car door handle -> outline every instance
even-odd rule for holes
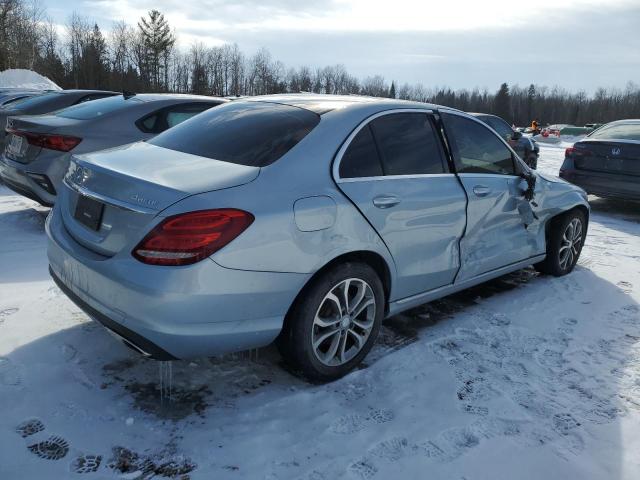
[[[482,185],[477,185],[473,187],[473,191],[475,195],[479,197],[483,197],[488,195],[491,193],[491,189],[489,187]]]
[[[373,203],[375,207],[383,209],[390,208],[400,203],[401,199],[394,195],[386,195],[373,198]]]

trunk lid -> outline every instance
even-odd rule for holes
[[[87,248],[106,256],[112,256],[124,249],[133,248],[157,221],[156,217],[162,210],[187,197],[195,194],[237,186],[251,182],[258,176],[261,168],[244,166],[183,153],[141,142],[85,155],[74,156],[65,178],[66,186],[59,198],[65,226],[74,239]]]
[[[640,176],[640,142],[632,140],[592,140],[586,139],[574,145],[575,152],[574,163],[576,169],[581,170],[596,171],[610,173]]]
[[[18,132],[26,132],[48,134],[69,134],[68,131],[73,131],[79,122],[78,120],[64,118],[53,115],[38,115],[36,116],[9,116],[6,121],[3,130],[14,130]],[[30,163],[37,158],[41,151],[42,147],[30,144],[26,138],[9,132],[6,136],[4,143],[4,151],[6,156],[12,160],[25,164]]]

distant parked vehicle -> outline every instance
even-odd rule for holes
[[[588,193],[603,197],[611,197],[632,200],[640,200],[640,119],[616,121],[605,125],[596,130],[581,141],[566,149],[564,162],[560,170],[560,177],[585,189]]]
[[[13,89],[0,89],[0,108],[20,100],[43,94],[46,92],[35,90],[26,90],[11,88]]]
[[[559,137],[563,128],[569,127],[572,125],[566,124],[554,124],[543,128],[540,134],[544,137],[554,136]]]
[[[60,91],[54,91],[18,100],[0,108],[0,148],[5,140],[6,133],[5,130],[6,121],[9,116],[26,115],[34,115],[52,112],[73,105],[120,94],[117,92],[94,90],[62,90]]]
[[[470,113],[475,117],[495,130],[516,152],[525,163],[532,168],[536,170],[539,153],[539,146],[532,138],[523,136],[522,132],[513,129],[505,120],[498,116],[489,114],[477,113]]]
[[[228,101],[221,98],[192,95],[168,94],[141,94],[137,95],[118,95],[72,106],[47,115],[8,117],[6,130],[9,134],[6,140],[4,153],[0,159],[0,177],[9,188],[48,207],[54,203],[71,155],[85,153],[148,139],[203,111]]]
[[[341,377],[359,364],[375,343],[383,319],[421,304],[533,264],[542,272],[560,276],[573,271],[587,233],[589,206],[582,188],[531,170],[493,129],[470,115],[449,108],[415,102],[352,96],[274,95],[230,102],[201,114],[147,141],[73,158],[47,225],[49,269],[59,288],[92,318],[102,323],[131,348],[149,357],[165,360],[209,356],[264,346],[276,340],[287,362],[310,379],[325,381]]]

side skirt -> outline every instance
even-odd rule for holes
[[[389,303],[389,312],[387,316],[392,316],[401,312],[460,291],[487,281],[521,269],[544,260],[547,254],[542,254],[514,264],[508,265],[499,269],[488,272],[462,282],[448,285],[432,290]]]

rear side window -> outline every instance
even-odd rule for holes
[[[436,135],[428,115],[421,113],[398,113],[381,116],[370,122],[379,146],[385,175],[437,174],[444,172],[443,156],[439,139]]]
[[[214,108],[155,137],[149,143],[162,147],[178,151],[242,165],[262,167],[273,163],[285,154],[306,136],[320,121],[319,115],[308,110],[292,106],[265,102],[246,102],[236,101]]]
[[[28,109],[45,105],[51,101],[58,98],[64,94],[57,92],[51,92],[20,100],[6,106],[6,110],[21,109]]]
[[[133,97],[126,99],[121,95],[90,101],[88,101],[59,110],[55,115],[60,117],[81,120],[94,119],[113,112],[126,109],[130,106],[142,103],[142,101]]]
[[[373,136],[371,132],[371,128],[369,124],[360,130],[350,143],[340,162],[339,171],[340,178],[353,178],[383,176],[382,168]]]
[[[102,93],[93,93],[95,94],[90,94],[83,97],[79,99],[76,103],[76,104],[80,104],[86,102],[107,98],[113,96],[114,96],[114,94],[108,93],[100,94]]]
[[[137,121],[138,128],[147,133],[160,133],[179,124],[204,111],[217,105],[216,103],[190,103],[188,104],[182,104],[175,106],[163,108],[148,115]]]
[[[608,140],[635,140],[640,141],[640,123],[636,124],[621,124],[606,126],[604,126],[592,133],[588,138]]]
[[[515,175],[515,168],[511,150],[491,131],[480,123],[458,115],[452,115],[444,113],[443,117],[449,140],[452,144],[457,169],[459,173],[479,173]]]

